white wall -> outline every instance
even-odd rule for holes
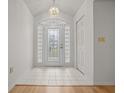
[[[93,34],[94,36],[93,29],[93,1],[91,0],[85,0],[85,2],[83,4],[77,12],[75,16],[74,17],[74,21],[75,31],[74,36],[75,34],[75,62],[78,64],[75,64],[79,70],[83,72],[86,78],[84,84],[85,85],[89,84],[90,85],[94,84],[93,83],[93,73],[94,69],[93,71],[94,57],[93,55],[94,51],[93,53],[94,47],[94,38]],[[80,23],[84,23],[83,24],[79,26]],[[76,24],[78,25],[76,28]],[[76,58],[77,55],[77,60]],[[77,54],[76,52],[77,50]]]
[[[104,85],[102,84],[109,85],[113,85],[114,83],[115,78],[114,77],[114,66],[115,62],[114,57],[114,32],[115,34],[114,29],[115,25],[113,24],[115,23],[114,20],[114,0],[95,0],[94,5],[94,24],[95,40],[95,62],[94,73],[95,71],[94,76],[94,81],[96,85]],[[101,36],[105,37],[105,43],[99,43],[98,41],[98,37],[99,37]]]
[[[24,0],[8,0],[9,2],[9,29],[8,33],[9,39],[8,37],[9,43],[9,60],[8,58],[9,64],[9,70],[12,66],[13,70],[13,72],[11,73],[9,73],[9,90],[13,87],[16,82],[17,79],[26,71],[31,68],[32,60],[32,50],[33,43],[32,45],[33,39],[33,17],[29,11],[27,7],[23,1]]]

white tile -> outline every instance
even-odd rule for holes
[[[75,85],[79,84],[79,85],[83,84],[84,80],[87,78],[83,75],[77,70],[73,68],[60,68],[62,67],[58,68],[60,67],[56,68],[50,68],[52,67],[48,68],[44,67],[45,68],[35,68],[30,71],[29,71],[22,76],[17,82],[19,84],[27,84],[42,85]]]
[[[64,85],[64,81],[60,80],[55,81],[57,82],[57,85]]]

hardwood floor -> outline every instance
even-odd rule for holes
[[[115,93],[115,87],[113,86],[32,86],[28,85],[30,86],[22,85],[17,85],[19,86],[15,86],[9,93]]]

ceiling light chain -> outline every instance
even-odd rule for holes
[[[53,7],[55,4],[55,0],[53,0]]]

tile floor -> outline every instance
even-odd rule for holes
[[[17,82],[17,84],[21,84],[34,85],[83,85],[83,83],[85,80],[85,74],[84,76],[81,72],[74,68],[70,68],[58,67],[49,67],[47,68],[34,68],[30,71],[26,72]]]

